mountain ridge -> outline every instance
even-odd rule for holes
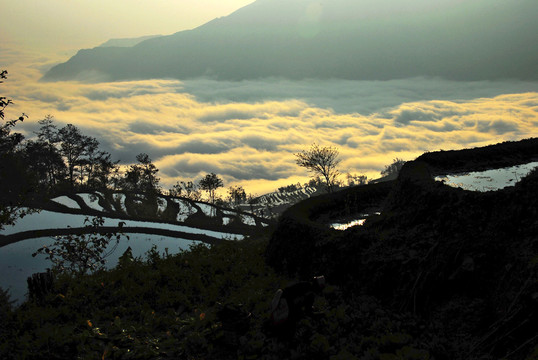
[[[370,1],[351,3],[346,0],[333,1],[329,4],[312,0],[281,1],[277,0],[259,0],[224,17],[215,19],[194,29],[143,41],[130,48],[98,48],[82,50],[65,63],[57,65],[44,75],[43,80],[49,81],[87,79],[89,73],[107,81],[159,78],[174,78],[181,79],[208,77],[220,80],[237,80],[276,77],[295,79],[314,78],[336,78],[360,80],[382,80],[422,76],[436,76],[457,80],[483,80],[509,78],[537,80],[538,49],[534,39],[537,26],[528,14],[536,11],[538,6],[527,0],[523,0],[507,5],[501,2],[458,3],[453,6],[443,3],[436,7],[425,7],[421,1],[412,2],[413,6],[397,3],[393,9],[383,2],[373,7]]]
[[[130,47],[135,46],[140,43],[146,40],[154,38],[164,36],[162,35],[148,35],[146,36],[139,37],[133,38],[120,38],[110,39],[104,43],[98,46],[100,47]]]

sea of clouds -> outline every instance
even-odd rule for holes
[[[23,111],[30,118],[16,128],[31,138],[38,127],[37,121],[51,114],[60,127],[70,122],[80,128],[84,134],[95,136],[103,148],[126,165],[135,162],[135,156],[142,152],[148,153],[160,171],[161,183],[166,190],[179,180],[196,180],[213,171],[223,178],[226,185],[243,185],[248,192],[262,194],[287,184],[307,181],[309,173],[295,164],[294,154],[309,147],[314,141],[323,146],[336,146],[341,154],[340,172],[363,173],[374,179],[395,157],[410,161],[426,151],[458,149],[538,136],[538,83],[507,80],[463,82],[431,78],[419,78],[384,81],[312,80],[292,81],[281,79],[268,79],[233,82],[204,79],[180,81],[171,79],[98,83],[89,73],[86,82],[40,82],[41,75],[57,61],[45,55],[26,52],[5,45],[0,54],[0,60],[10,77],[0,85],[0,95],[13,99],[14,103],[7,110],[7,117],[15,118]]]

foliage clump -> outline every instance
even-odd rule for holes
[[[395,158],[391,164],[385,166],[385,169],[381,171],[381,175],[385,177],[393,179],[396,178],[401,169],[405,163],[405,161],[401,159],[397,158]]]
[[[96,272],[105,268],[106,258],[114,252],[123,236],[130,238],[121,232],[124,222],[119,222],[117,231],[100,233],[105,221],[102,217],[95,217],[91,219],[87,218],[83,221],[86,225],[86,233],[76,234],[69,234],[62,236],[58,236],[52,245],[48,246],[44,246],[31,255],[34,257],[39,254],[44,254],[52,262],[54,270],[61,273],[78,274],[85,274],[89,272]]]
[[[393,313],[381,306],[374,298],[366,296],[347,298],[338,287],[329,285],[315,301],[315,313],[301,318],[291,334],[286,335],[270,325],[270,302],[275,291],[294,280],[278,276],[265,263],[263,257],[267,242],[263,240],[246,240],[239,242],[226,242],[215,246],[196,245],[176,255],[160,254],[154,248],[147,253],[145,258],[134,257],[127,250],[114,269],[97,271],[92,274],[58,274],[53,289],[42,302],[31,300],[12,310],[3,327],[0,355],[5,359],[16,358],[24,359],[43,358],[165,359],[169,358],[202,359],[212,358],[225,359],[249,358],[274,359],[380,359],[384,358],[429,359],[429,351],[417,339],[432,343],[431,339],[422,335],[419,322],[413,316]],[[226,318],[222,313],[231,309],[234,316]]]

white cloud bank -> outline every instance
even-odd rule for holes
[[[44,83],[38,82],[41,72],[51,61],[44,57],[29,64],[22,64],[20,52],[6,51],[0,58],[10,73],[8,80],[1,86],[1,95],[12,98],[15,104],[9,107],[7,116],[15,117],[22,111],[31,117],[17,129],[31,136],[39,120],[51,113],[59,124],[73,123],[85,133],[99,138],[102,147],[124,163],[134,162],[137,153],[147,152],[160,170],[163,186],[167,188],[177,181],[197,179],[207,172],[215,172],[224,178],[226,185],[243,185],[248,192],[262,194],[283,185],[307,179],[308,174],[295,164],[293,154],[306,148],[313,142],[338,147],[342,156],[341,171],[363,173],[373,178],[395,157],[411,160],[426,151],[457,149],[538,136],[538,84],[533,82],[500,81],[496,82],[459,82],[424,78],[387,81],[369,81],[315,80],[293,81],[270,79],[261,81],[220,82],[202,79],[189,81],[159,80],[88,84],[72,82]]]

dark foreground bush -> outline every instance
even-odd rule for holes
[[[2,307],[0,358],[5,359],[242,359],[266,358],[270,359],[429,359],[431,351],[443,350],[443,340],[429,335],[428,329],[411,315],[393,313],[383,308],[376,299],[366,296],[344,298],[338,287],[328,286],[315,301],[316,312],[299,320],[289,333],[269,327],[270,304],[274,292],[293,280],[276,276],[263,260],[266,241],[245,240],[241,242],[229,242],[210,248],[200,245],[173,256],[150,251],[145,259],[133,258],[126,252],[115,269],[98,272],[92,275],[56,275],[53,291],[42,301],[33,300],[24,303],[18,308]]]

